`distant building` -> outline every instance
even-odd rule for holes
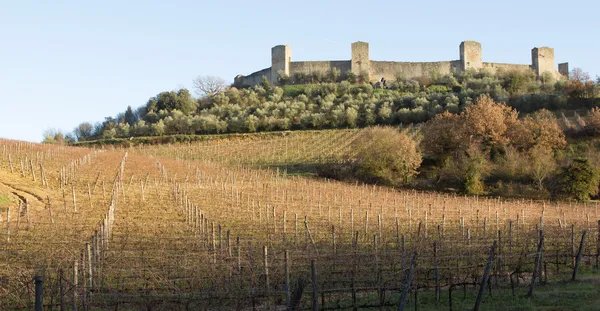
[[[558,70],[555,69],[554,49],[547,47],[532,48],[532,63],[528,65],[520,64],[488,63],[482,61],[482,47],[480,43],[475,41],[465,41],[460,44],[459,51],[459,60],[432,62],[412,62],[378,61],[371,60],[369,56],[369,43],[359,41],[351,44],[351,60],[307,61],[293,62],[291,47],[287,45],[278,45],[271,49],[272,66],[246,76],[238,75],[234,81],[234,85],[245,86],[253,86],[259,84],[264,76],[273,84],[277,84],[279,75],[283,74],[292,78],[299,73],[310,74],[316,72],[328,73],[332,68],[336,68],[342,73],[350,71],[356,74],[366,74],[374,82],[383,80],[394,81],[399,74],[407,78],[427,76],[434,72],[441,74],[459,73],[469,69],[485,69],[494,73],[500,69],[508,71],[534,71],[539,78],[545,71],[558,78],[562,75],[568,75],[568,63],[562,63],[558,65]]]

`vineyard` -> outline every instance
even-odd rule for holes
[[[55,146],[0,140],[0,195],[9,201],[0,205],[0,309],[93,310],[249,310],[436,309],[484,309],[497,292],[509,289],[509,296],[531,296],[548,283],[582,278],[581,274],[598,268],[600,257],[600,220],[597,203],[530,201],[401,190],[371,185],[345,183],[287,174],[288,170],[325,163],[350,152],[349,144],[360,132],[350,131],[296,132],[274,138],[206,141],[189,144],[97,149]]]

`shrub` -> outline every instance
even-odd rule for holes
[[[281,85],[286,85],[290,83],[291,82],[291,78],[286,74],[285,73],[284,71],[280,70],[278,72],[278,84]]]
[[[488,162],[485,155],[475,146],[471,146],[466,156],[463,160],[464,172],[464,190],[466,194],[473,195],[481,195],[485,194],[485,185],[483,181],[488,172],[489,163]]]
[[[581,158],[577,158],[568,166],[563,169],[560,177],[560,181],[564,192],[568,197],[573,198],[579,201],[584,201],[589,200],[590,196],[598,194],[598,188],[600,184],[600,171],[590,163],[589,159]]]
[[[370,81],[369,73],[365,71],[361,71],[358,76],[358,82],[361,83],[369,83]]]
[[[355,172],[358,178],[367,182],[376,182],[394,185],[397,184],[407,184],[416,174],[422,160],[420,150],[419,152],[417,142],[406,134],[391,127],[374,127],[363,130],[361,134],[352,144],[352,150],[356,151]]]
[[[563,148],[567,145],[564,132],[560,127],[554,114],[548,110],[542,109],[514,123],[507,133],[509,137],[511,144],[519,150],[524,151],[530,150],[537,146],[550,150]]]
[[[443,85],[431,85],[426,88],[427,92],[432,93],[447,93],[449,90],[447,86]]]
[[[503,103],[496,103],[490,96],[484,95],[477,99],[473,105],[466,107],[461,116],[462,122],[464,126],[465,136],[480,143],[484,149],[490,150],[496,148],[502,148],[508,141],[506,134],[507,130],[513,126],[517,120],[517,112]]]
[[[442,159],[448,156],[454,156],[464,140],[461,136],[458,127],[459,116],[449,112],[445,112],[436,116],[431,120],[427,122],[423,128],[423,139],[421,142],[421,146],[426,155],[430,157]]]
[[[347,81],[352,84],[356,83],[357,81],[357,79],[356,74],[351,71],[346,71],[348,72],[345,72],[343,77],[342,80]]]
[[[327,75],[327,80],[328,78],[329,82],[334,82],[334,83],[339,81],[341,74],[340,70],[339,69],[334,67],[335,68],[331,68]]]
[[[593,107],[589,114],[586,127],[589,134],[592,135],[600,135],[600,108],[598,107]]]

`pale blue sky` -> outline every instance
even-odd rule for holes
[[[569,61],[571,68],[580,67],[594,76],[600,73],[600,41],[597,37],[599,4],[595,0],[575,1],[534,0],[472,1],[270,1],[95,1],[0,1],[0,137],[41,142],[43,130],[54,128],[70,131],[82,121],[96,122],[125,110],[128,105],[137,108],[159,92],[184,87],[191,88],[191,80],[198,75],[216,75],[231,81],[238,73],[247,74],[270,66],[270,47],[279,44],[291,44],[294,60],[350,59],[350,42],[369,41],[371,60],[428,61],[458,59],[458,46],[462,40],[475,40],[483,43],[483,61],[531,64],[531,47],[546,46],[555,48],[556,63]]]

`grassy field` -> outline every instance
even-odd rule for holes
[[[0,140],[0,192],[10,208],[1,213],[0,234],[3,250],[0,254],[0,309],[32,309],[34,298],[33,275],[44,277],[44,305],[58,309],[61,304],[80,308],[134,310],[282,308],[299,288],[304,288],[298,306],[309,310],[316,296],[319,308],[391,308],[399,303],[399,293],[408,279],[413,252],[417,256],[408,304],[424,310],[446,309],[450,286],[454,288],[453,309],[472,308],[492,246],[496,242],[490,270],[492,297],[486,296],[481,309],[538,310],[568,310],[579,300],[594,303],[594,274],[580,276],[581,283],[563,283],[569,279],[584,231],[581,265],[585,273],[593,273],[598,261],[598,204],[511,200],[400,190],[370,185],[351,184],[288,174],[285,170],[329,161],[347,150],[349,142],[357,135],[355,131],[328,131],[316,134],[301,133],[261,139],[228,139],[186,144],[102,149],[51,146]],[[545,236],[542,260],[548,285],[537,286],[533,299],[522,299],[537,260],[540,228]],[[507,299],[511,274],[521,280],[516,298]],[[431,297],[438,286],[442,300],[435,304]],[[564,299],[543,298],[560,294]],[[462,297],[462,284],[468,289]]]
[[[482,304],[482,310],[528,311],[555,310],[565,311],[570,310],[597,310],[600,303],[600,274],[596,273],[589,273],[579,281],[575,282],[555,280],[538,287],[533,297],[527,297],[528,287],[523,286],[515,289],[514,296],[511,287],[501,287],[485,293]],[[412,310],[450,310],[449,296],[446,292],[442,294],[438,302],[434,293],[430,291],[417,292],[416,299],[413,292],[406,307]],[[458,287],[453,293],[452,310],[472,310],[477,292],[475,288],[469,287],[464,290]],[[377,305],[377,298],[374,294],[369,297],[365,297],[362,302],[366,304]],[[399,299],[400,294],[395,294],[390,297],[391,302]],[[397,310],[393,305],[384,309],[391,310]],[[328,307],[334,308],[336,304],[332,302]]]
[[[8,195],[0,195],[0,208],[7,207],[10,205],[11,201]]]

